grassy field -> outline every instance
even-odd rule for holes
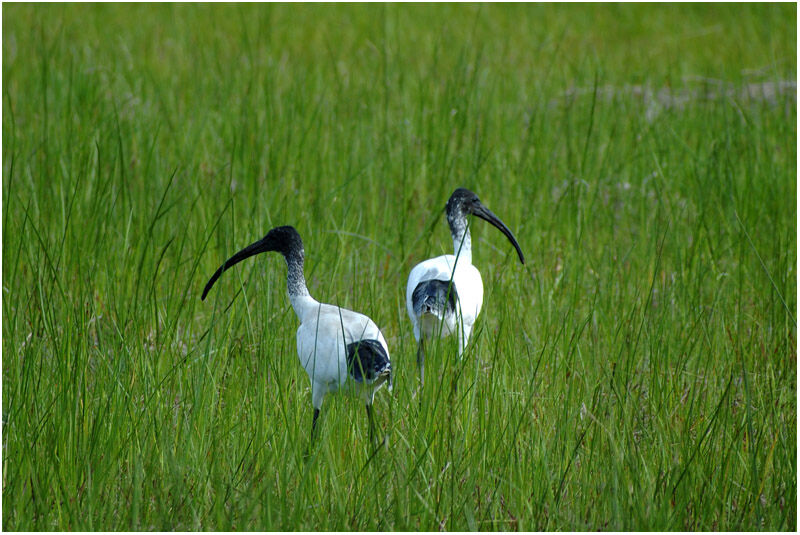
[[[3,5],[2,180],[2,528],[13,530],[797,530],[796,5],[21,5]],[[309,459],[310,385],[295,352],[296,319],[285,294],[286,263],[276,254],[257,257],[225,274],[204,303],[198,298],[209,275],[231,254],[282,223],[296,226],[305,240],[307,281],[315,298],[366,313],[382,328],[395,368],[395,392],[379,391],[374,404],[386,447],[372,450],[362,402],[346,396],[328,396]],[[454,339],[441,341],[428,354],[425,389],[418,393],[414,338],[404,305],[405,278],[418,261],[452,249],[442,207],[456,186],[470,187],[515,232],[528,261],[522,267],[504,236],[480,220],[473,221],[474,262],[483,274],[486,302],[464,360],[454,360]]]

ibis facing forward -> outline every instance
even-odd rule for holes
[[[373,433],[372,405],[375,393],[385,382],[391,390],[392,381],[389,351],[384,337],[374,322],[365,315],[332,305],[320,303],[310,295],[303,275],[304,251],[302,240],[296,229],[290,226],[282,226],[271,229],[264,238],[251,244],[228,259],[212,276],[204,288],[201,299],[205,298],[211,288],[223,272],[247,258],[263,252],[274,251],[283,255],[288,266],[287,283],[289,300],[300,322],[297,332],[297,348],[300,362],[310,378],[314,411],[311,431],[313,437],[324,396],[341,388],[360,394],[366,403],[371,438]]]
[[[517,241],[507,226],[481,202],[476,194],[464,188],[458,188],[451,195],[446,206],[446,215],[454,246],[454,254],[440,256],[423,261],[414,267],[410,273],[406,291],[407,312],[413,324],[414,335],[418,343],[417,356],[421,383],[424,384],[424,340],[438,336],[443,338],[455,333],[458,338],[458,350],[461,357],[483,303],[483,283],[479,272],[472,264],[472,247],[467,215],[472,214],[490,223],[501,231],[515,247],[521,263],[525,264],[523,254]]]

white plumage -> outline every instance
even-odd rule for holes
[[[374,322],[365,315],[331,305],[319,303],[309,296],[291,298],[292,304],[301,323],[297,331],[297,349],[300,362],[310,378],[312,385],[312,403],[315,409],[320,409],[325,395],[330,392],[335,392],[344,387],[361,395],[367,405],[371,405],[376,390],[387,380],[391,381],[390,373],[391,369],[388,357],[388,347],[382,334]],[[386,357],[386,361],[377,364],[386,364],[386,375],[380,376],[381,369],[362,370],[368,377],[367,381],[357,381],[353,376],[361,372],[357,364],[348,363],[348,347],[360,342],[365,344],[363,349],[376,349],[367,345],[366,341],[377,341]],[[362,361],[362,366],[366,367],[368,363]]]
[[[407,311],[414,325],[415,339],[419,342],[422,337],[429,338],[435,336],[446,337],[461,332],[459,339],[459,352],[463,351],[473,325],[481,309],[483,300],[483,285],[479,271],[464,257],[462,252],[462,256],[444,255],[426,260],[414,267],[409,276],[406,294]],[[429,281],[438,281],[444,284],[433,287],[431,292],[414,299],[414,291],[421,284]],[[442,304],[437,301],[437,297],[445,296],[451,278],[454,297],[451,305],[446,298]],[[463,324],[463,329],[459,329],[459,318]],[[427,304],[424,297],[429,297]]]
[[[391,390],[391,367],[388,348],[384,337],[375,323],[365,315],[335,306],[320,303],[309,294],[303,274],[304,254],[302,239],[292,226],[275,227],[262,239],[241,250],[225,262],[209,280],[202,294],[202,300],[223,272],[244,259],[262,252],[275,251],[283,255],[287,264],[287,285],[290,302],[300,322],[297,332],[297,349],[300,362],[310,378],[314,411],[312,423],[312,436],[316,426],[317,419],[326,393],[343,389],[356,393],[362,397],[366,404],[371,434],[373,430],[372,405],[375,392],[386,382]]]
[[[424,340],[436,337],[446,337],[456,333],[458,339],[459,357],[462,355],[483,304],[483,284],[479,271],[472,264],[472,250],[467,215],[472,214],[489,222],[503,232],[516,249],[520,260],[524,264],[523,254],[513,234],[501,220],[482,204],[476,194],[463,188],[457,188],[447,202],[446,211],[454,247],[454,254],[440,256],[426,260],[415,266],[410,273],[406,290],[407,311],[413,324],[414,336],[418,343],[417,359],[420,371],[420,379],[424,384]]]

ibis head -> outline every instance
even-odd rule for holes
[[[465,188],[458,188],[453,192],[448,201],[446,207],[447,219],[452,233],[456,234],[458,227],[466,224],[466,215],[471,214],[476,216],[488,222],[500,230],[508,239],[515,248],[518,254],[521,263],[524,264],[524,256],[518,243],[510,229],[490,210],[483,204],[475,193]]]
[[[211,288],[223,272],[240,262],[250,257],[260,253],[272,251],[279,252],[287,259],[287,264],[291,259],[298,260],[302,266],[304,254],[302,241],[299,234],[293,226],[281,226],[272,229],[261,239],[253,243],[236,253],[222,264],[211,277],[205,287],[201,297],[203,301]]]

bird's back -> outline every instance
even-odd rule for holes
[[[414,303],[414,293],[422,282],[437,280],[447,283],[452,279],[458,305],[465,321],[471,325],[479,314],[483,298],[483,287],[480,272],[470,263],[453,255],[442,255],[422,262],[413,268],[408,278],[406,297],[407,311],[413,323],[418,316]]]
[[[441,319],[446,315],[457,314],[457,293],[454,285],[449,281],[434,279],[421,281],[412,292],[412,302],[414,309],[414,314],[417,318],[423,314],[432,314]]]
[[[335,306],[321,303],[317,309],[305,315],[297,333],[298,354],[301,364],[312,380],[327,384],[337,383],[341,384],[348,376],[347,354],[349,345],[364,340],[374,341],[382,347],[388,361],[388,347],[382,334],[375,323],[365,315]]]

